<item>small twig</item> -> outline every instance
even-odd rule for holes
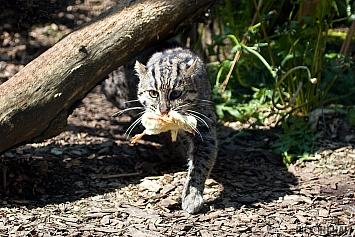
[[[235,55],[233,61],[232,61],[230,69],[225,79],[221,85],[221,89],[222,93],[224,92],[226,88],[232,73],[236,64],[239,60],[241,55],[241,50],[238,50]],[[255,24],[257,16],[258,16],[257,12],[259,12],[259,10],[261,7],[263,3],[263,0],[260,0],[259,2],[257,11],[254,14],[254,16],[250,25],[248,28],[248,29],[252,27]],[[247,43],[247,38],[248,37],[244,36],[242,42],[240,43],[245,44]]]
[[[241,53],[241,50],[238,50],[236,53],[234,58],[231,64],[230,70],[229,71],[225,79],[221,85],[221,89],[222,93],[224,92],[228,83],[235,66],[238,61],[239,61]],[[245,43],[246,43],[246,39],[244,38],[242,42]]]
[[[339,53],[344,55],[347,54],[352,40],[353,34],[354,36],[355,28],[355,21],[353,21],[349,29],[346,37],[342,45]]]
[[[255,205],[261,207],[270,211],[274,209],[273,208],[266,205],[262,203],[257,203],[259,204]]]
[[[105,179],[123,178],[130,177],[140,176],[142,174],[138,172],[136,172],[134,173],[119,174],[107,175],[96,175],[96,178]]]

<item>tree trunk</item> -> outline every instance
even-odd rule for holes
[[[0,153],[17,145],[30,142],[38,142],[54,136],[67,129],[67,118],[74,108],[72,104],[83,99],[87,93],[109,73],[130,60],[140,52],[151,45],[172,35],[189,24],[193,20],[200,19],[214,0],[159,0],[155,1],[149,0],[121,0],[118,4],[79,28],[59,41],[52,47],[27,65],[18,73],[8,81],[0,85]]]

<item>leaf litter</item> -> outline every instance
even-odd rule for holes
[[[314,155],[317,159],[312,161],[292,164],[287,170],[282,163],[282,158],[271,154],[268,148],[274,136],[274,128],[261,125],[252,130],[248,124],[221,122],[218,127],[219,153],[215,166],[205,186],[204,198],[206,203],[200,214],[190,215],[180,210],[181,195],[186,175],[186,167],[173,162],[171,152],[165,150],[157,136],[146,136],[137,144],[131,144],[124,135],[131,118],[123,116],[116,120],[110,116],[117,111],[95,87],[68,119],[69,130],[44,142],[24,145],[0,155],[0,181],[2,188],[0,192],[0,236],[7,236],[232,236],[355,236],[355,148],[354,139],[322,139],[320,150]],[[30,34],[38,43],[31,55],[21,43],[2,48],[1,55],[24,55],[21,60],[27,62],[36,57],[43,47],[55,42],[47,32],[54,30],[52,25],[33,28]],[[65,15],[83,22],[115,3],[94,1],[98,3],[95,13],[90,12],[87,4],[76,3],[73,12]],[[11,62],[9,57],[1,64],[0,79],[4,81],[21,69],[22,65]],[[71,32],[66,26],[58,24],[59,34]],[[3,34],[4,41],[10,42],[14,36]],[[132,134],[141,133],[144,128],[138,126]],[[252,136],[243,137],[238,136],[242,130]],[[76,11],[90,14],[76,15]],[[23,43],[27,40],[16,40]]]
[[[337,148],[327,148],[326,142],[318,154],[318,160],[292,164],[288,170],[284,166],[269,160],[265,155],[265,148],[258,146],[259,142],[272,135],[270,130],[256,131],[252,138],[248,137],[242,140],[231,140],[219,146],[219,156],[210,177],[207,181],[204,196],[206,203],[201,213],[194,215],[190,215],[180,210],[183,185],[186,178],[186,167],[177,165],[169,159],[170,155],[159,142],[158,137],[145,137],[140,144],[133,145],[121,135],[129,125],[127,118],[123,118],[123,122],[109,117],[116,111],[96,87],[84,100],[69,118],[69,130],[42,143],[28,144],[9,151],[1,156],[2,188],[0,199],[1,204],[0,234],[11,236],[251,236],[278,236],[282,235],[311,236],[320,230],[335,231],[342,231],[340,236],[352,236],[354,232],[355,211],[354,184],[355,152],[353,144],[345,144],[332,141],[331,145]],[[229,138],[239,131],[237,126],[220,125],[218,129],[222,134],[229,133]],[[108,119],[96,121],[95,116],[99,113]],[[231,154],[230,148],[236,146]],[[85,112],[85,118],[81,115]]]

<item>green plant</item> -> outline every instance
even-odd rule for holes
[[[294,160],[302,158],[303,160],[312,159],[311,153],[315,152],[317,148],[317,139],[322,133],[318,133],[314,134],[314,132],[310,127],[311,124],[302,117],[292,116],[287,119],[282,125],[283,133],[274,134],[280,139],[271,146],[273,153],[282,155],[284,163],[288,167]]]
[[[332,6],[336,7],[338,13],[344,14],[345,8],[350,2],[346,0],[322,1],[318,2],[306,0],[300,1],[291,1],[292,8],[285,23],[281,25],[270,26],[270,19],[276,7],[273,1],[264,1],[264,5],[256,6],[256,1],[254,0],[254,19],[248,28],[246,18],[251,19],[253,6],[250,1],[241,1],[239,7],[240,11],[236,12],[232,11],[232,0],[226,0],[224,6],[216,6],[216,16],[220,33],[214,36],[214,44],[208,46],[210,55],[216,55],[218,60],[210,65],[215,67],[213,77],[216,78],[214,82],[216,95],[229,100],[229,96],[225,94],[226,90],[231,90],[232,97],[237,99],[236,92],[243,92],[245,100],[238,98],[238,102],[247,103],[255,98],[261,88],[273,88],[272,102],[274,107],[279,110],[291,108],[303,114],[307,114],[314,109],[323,105],[324,101],[334,84],[350,65],[351,59],[346,59],[343,54],[326,53],[327,32],[333,21],[331,12]],[[278,11],[284,4],[284,0],[277,3]],[[239,20],[237,25],[234,17],[239,13]],[[269,36],[265,33],[274,30],[275,34]],[[314,8],[314,14],[304,14],[305,10],[311,13]],[[353,15],[349,14],[342,19],[348,19]],[[240,60],[240,54],[244,55]],[[255,19],[260,19],[257,23]],[[250,95],[254,93],[254,97]]]
[[[293,111],[297,110],[305,115],[315,109],[323,106],[328,93],[338,78],[345,70],[349,68],[349,64],[340,63],[345,58],[344,55],[337,54],[338,59],[338,63],[331,62],[326,51],[326,46],[329,26],[332,24],[331,11],[331,7],[332,1],[322,1],[318,2],[300,1],[299,8],[304,9],[306,4],[311,9],[315,9],[315,13],[311,15],[306,15],[301,18],[302,14],[299,10],[297,20],[293,20],[295,13],[291,10],[289,20],[281,26],[275,28],[276,35],[280,36],[275,41],[275,47],[278,51],[280,66],[283,75],[278,79],[274,91],[280,91],[279,86],[285,89],[281,96],[280,100],[276,101],[273,100],[273,104],[277,109],[282,110],[292,106]],[[338,73],[328,73],[336,71]],[[295,2],[294,5],[293,9],[295,9]]]
[[[214,36],[214,41],[208,48],[210,56],[215,56],[217,60],[209,64],[208,68],[214,88],[213,95],[217,113],[221,119],[233,119],[246,122],[251,117],[256,118],[258,123],[262,122],[265,117],[265,112],[278,113],[282,118],[281,122],[284,132],[278,135],[279,140],[273,148],[274,152],[283,155],[285,163],[289,164],[294,158],[298,158],[313,151],[315,141],[318,136],[306,126],[299,121],[290,123],[290,119],[295,115],[305,116],[314,109],[326,106],[332,103],[355,103],[355,99],[350,97],[355,91],[355,74],[352,68],[352,58],[347,56],[343,53],[338,53],[327,45],[329,30],[334,23],[351,19],[355,19],[349,0],[314,1],[308,0],[274,2],[270,0],[261,1],[257,4],[256,0],[251,1],[243,0],[238,1],[226,0],[224,5],[217,5],[216,10],[217,31]],[[284,6],[290,10],[285,14],[277,14],[282,11]],[[299,130],[299,123],[305,126]]]
[[[264,43],[258,43],[254,45],[250,45],[246,44],[247,39],[257,42],[262,40],[258,33],[261,23],[255,24],[251,23],[249,29],[245,29],[244,24],[248,24],[253,15],[252,6],[252,2],[244,0],[236,12],[232,11],[232,4],[231,0],[226,0],[226,6],[217,6],[216,11],[216,16],[219,33],[214,35],[214,43],[208,47],[210,56],[217,56],[217,61],[207,65],[214,85],[214,91],[213,101],[215,102],[217,112],[220,118],[225,119],[232,118],[241,121],[246,121],[251,117],[257,118],[260,122],[263,118],[263,112],[271,106],[272,87],[274,82],[272,74],[276,74],[273,69],[258,51],[262,47],[267,47],[268,45]],[[235,59],[243,53],[243,58],[239,60]],[[238,25],[235,18],[238,13]],[[264,71],[266,66],[269,71]]]

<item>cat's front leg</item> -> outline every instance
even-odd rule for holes
[[[190,145],[191,146],[188,153],[189,157],[189,167],[188,171],[187,178],[182,196],[182,209],[186,211],[191,214],[197,213],[202,207],[204,202],[203,199],[203,193],[205,182],[214,164],[217,152],[217,148],[216,133],[215,125],[213,124],[208,128],[204,126],[198,128],[202,138],[197,134],[191,138]]]

